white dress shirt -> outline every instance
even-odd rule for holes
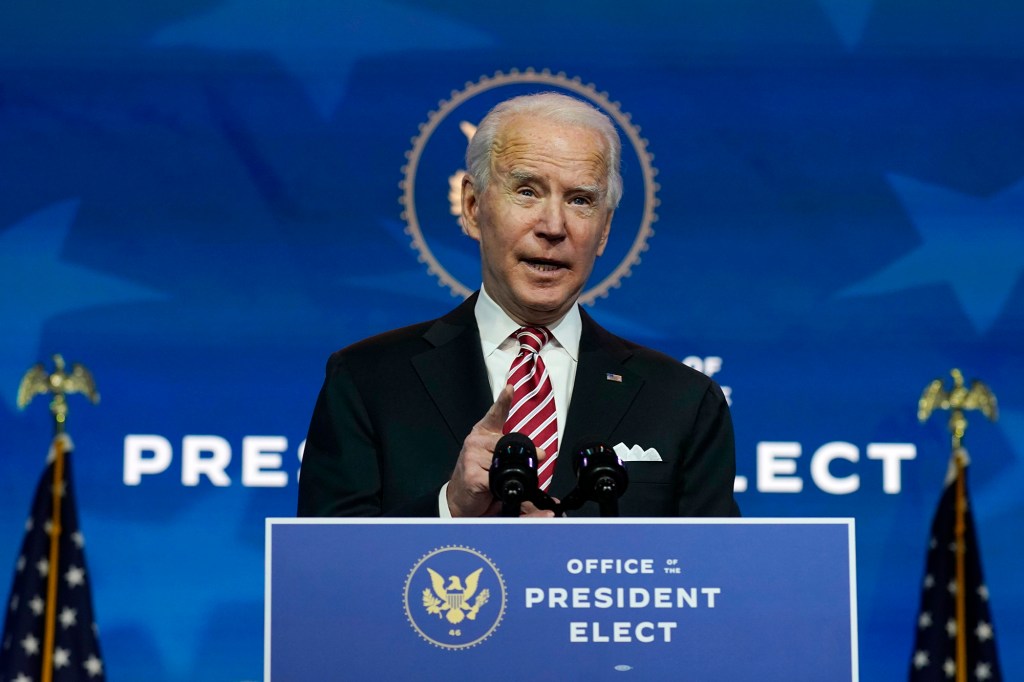
[[[559,450],[564,450],[562,437],[568,413],[578,361],[578,355],[582,324],[578,305],[573,305],[564,317],[546,328],[551,332],[552,338],[540,351],[552,385],[557,418]],[[492,400],[496,400],[506,383],[508,371],[519,352],[519,344],[514,334],[520,327],[488,294],[482,285],[474,310],[480,336],[481,347],[492,395]],[[439,501],[440,518],[452,518],[446,501],[447,483],[440,490]]]

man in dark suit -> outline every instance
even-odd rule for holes
[[[726,400],[715,382],[670,357],[618,338],[598,326],[576,303],[595,261],[603,251],[621,191],[619,138],[609,119],[589,105],[562,95],[548,93],[512,99],[495,107],[481,123],[468,148],[462,202],[464,231],[481,245],[482,289],[443,318],[370,338],[333,354],[314,413],[304,453],[299,489],[300,516],[370,515],[468,517],[497,514],[499,506],[488,490],[488,470],[498,438],[523,414],[538,415],[536,435],[544,469],[554,468],[548,492],[559,499],[573,489],[572,448],[585,437],[606,442],[624,458],[631,482],[619,505],[623,516],[730,516],[739,514],[732,493],[735,465],[732,428]],[[505,382],[518,362],[529,362],[529,378]],[[524,333],[539,339],[540,349],[516,341]],[[551,516],[525,504],[524,515]],[[597,506],[587,505],[579,513],[595,515]]]

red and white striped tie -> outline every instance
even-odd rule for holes
[[[513,387],[512,404],[503,429],[504,434],[518,432],[528,436],[537,448],[543,448],[547,457],[538,470],[539,487],[545,491],[551,484],[558,447],[558,426],[553,392],[545,365],[540,355],[540,349],[552,338],[549,330],[543,327],[521,327],[515,335],[520,344],[520,349],[508,372],[507,383]]]

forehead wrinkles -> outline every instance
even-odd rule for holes
[[[517,177],[539,175],[542,168],[546,165],[588,176],[588,182],[596,181],[602,186],[606,185],[607,163],[602,137],[589,129],[557,126],[547,130],[558,130],[556,135],[546,136],[534,130],[523,131],[511,123],[494,140],[491,157],[492,172],[507,175],[513,174]]]

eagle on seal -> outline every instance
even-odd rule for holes
[[[464,581],[457,575],[449,576],[446,585],[444,577],[429,567],[427,569],[431,579],[432,588],[425,588],[423,592],[423,604],[429,614],[435,614],[446,619],[449,623],[456,625],[467,619],[474,620],[479,610],[489,599],[489,590],[484,589],[477,593],[479,580],[483,569],[480,568],[465,577]],[[470,603],[475,594],[476,598]]]

